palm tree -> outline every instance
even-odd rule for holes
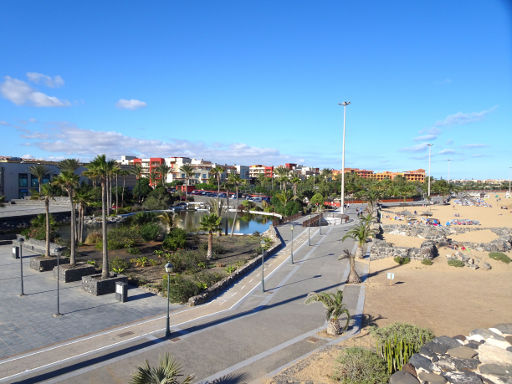
[[[84,241],[83,237],[84,233],[84,224],[85,212],[87,207],[92,201],[91,191],[88,189],[83,187],[76,190],[75,195],[75,201],[78,205],[78,224],[76,240],[80,243]]]
[[[107,198],[107,215],[110,215],[110,213],[112,205],[112,178],[114,174],[116,174],[119,169],[119,165],[117,164],[115,160],[111,160],[107,161],[107,193],[108,191]]]
[[[159,174],[161,179],[161,182],[162,188],[165,184],[165,180],[167,176],[171,169],[167,164],[164,163],[159,166],[156,169]]]
[[[350,284],[357,284],[361,282],[360,278],[355,269],[355,255],[347,249],[346,249],[342,252],[344,252],[344,256],[340,256],[340,258],[338,259],[347,258],[349,259],[350,271],[349,275],[346,282]]]
[[[370,226],[370,222],[363,220],[358,223],[355,227],[353,227],[343,236],[342,241],[344,241],[348,238],[351,238],[357,242],[359,248],[360,258],[364,258],[364,246],[368,239],[372,238],[376,233]]]
[[[280,188],[283,192],[283,189],[286,193],[286,184],[288,181],[289,170],[287,168],[283,167],[278,167],[275,169],[275,173],[279,176],[278,177],[280,184]]]
[[[76,159],[65,159],[61,161],[60,161],[58,166],[61,171],[73,172],[74,173],[80,166],[80,162]]]
[[[108,163],[104,154],[103,155],[99,155],[89,164],[88,168],[87,175],[96,179],[99,179],[101,183],[102,197],[102,253],[103,257],[102,264],[102,274],[101,278],[104,279],[108,278],[108,270],[109,272],[108,263],[107,233],[106,224],[106,196],[107,192],[106,185],[106,181],[108,177]]]
[[[296,176],[296,175],[292,177],[291,180],[290,180],[293,185],[293,194],[295,200],[297,197],[297,187],[301,180],[298,176]]]
[[[231,230],[231,236],[233,236],[234,228],[237,217],[238,209],[239,197],[238,199],[239,193],[239,186],[244,182],[238,174],[229,174],[228,179],[229,183],[235,187],[236,205],[235,210],[235,214]]]
[[[159,366],[155,367],[151,367],[148,361],[145,362],[145,366],[138,367],[137,371],[131,378],[130,384],[187,384],[191,383],[195,376],[187,375],[185,376],[182,372],[182,367],[170,354],[166,353],[159,363]]]
[[[53,199],[56,193],[55,186],[50,183],[48,183],[41,186],[39,197],[43,197],[45,206],[45,226],[46,224],[45,233],[45,257],[50,257],[50,213],[49,209],[50,199]]]
[[[71,207],[70,238],[70,265],[73,266],[76,264],[75,257],[75,249],[76,227],[76,222],[74,200],[74,194],[75,190],[78,186],[79,180],[79,176],[77,175],[68,168],[62,171],[54,180],[54,183],[64,191],[67,192],[70,202]]]
[[[38,182],[38,191],[39,195],[41,195],[42,187],[42,182],[43,178],[50,172],[46,166],[38,164],[30,167],[29,170],[30,173],[37,178]]]
[[[208,215],[203,216],[200,223],[201,230],[208,231],[208,245],[206,258],[209,260],[212,256],[213,240],[213,232],[220,230],[221,218],[217,214],[213,213]]]
[[[318,302],[322,303],[326,310],[326,319],[328,322],[327,333],[334,336],[340,334],[347,329],[350,319],[350,313],[343,303],[343,291],[339,290],[335,293],[329,293],[325,292],[319,293],[313,292],[308,294],[305,303],[309,304],[314,302]],[[342,327],[340,324],[340,318],[344,313],[347,317],[345,325]]]
[[[157,217],[166,227],[166,232],[169,233],[173,225],[173,216],[172,212],[161,212]]]
[[[194,167],[189,164],[184,164],[179,170],[185,174],[187,188],[186,189],[186,198],[188,198],[188,188],[190,179],[193,175],[194,171]]]
[[[210,174],[211,174],[216,178],[217,182],[217,206],[220,207],[219,201],[220,197],[219,198],[220,190],[220,185],[221,177],[224,171],[224,168],[220,166],[216,166],[210,170]],[[219,215],[221,214],[219,209],[219,211],[216,213]]]

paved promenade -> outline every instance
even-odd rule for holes
[[[146,359],[155,364],[162,353],[171,352],[183,364],[185,372],[194,373],[200,382],[207,382],[226,377],[231,378],[233,383],[254,381],[333,340],[320,337],[316,332],[325,325],[324,309],[320,304],[304,305],[304,300],[308,292],[344,289],[346,303],[354,317],[351,332],[356,332],[364,302],[363,286],[345,286],[341,283],[348,274],[348,261],[337,259],[345,245],[352,249],[356,246],[348,241],[342,244],[340,240],[348,226],[344,225],[323,227],[321,235],[318,228],[307,229],[295,226],[294,254],[295,264],[290,261],[291,241],[290,224],[277,228],[287,246],[265,262],[265,292],[261,291],[261,271],[257,269],[210,303],[195,307],[176,307],[172,309],[172,337],[170,341],[163,338],[165,322],[165,299],[143,297],[124,304],[103,305],[103,310],[89,316],[86,322],[91,323],[112,317],[112,323],[116,322],[114,313],[120,310],[120,318],[134,312],[133,317],[149,315],[160,306],[159,315],[136,322],[65,341],[37,350],[0,360],[0,383],[72,382],[77,383],[126,383],[136,368]],[[48,324],[44,328],[55,328],[53,335],[65,334],[69,338],[69,328],[59,328],[65,318],[55,319],[48,315]],[[38,329],[38,322],[29,320],[31,330],[18,329],[21,342]],[[79,331],[85,322],[81,315],[71,321]],[[14,307],[27,297],[17,297],[15,292],[11,292]],[[109,295],[99,298],[87,297],[93,299],[114,300]],[[149,299],[155,299],[154,305],[143,303]],[[1,263],[7,258],[1,252]],[[310,231],[311,245],[307,244]]]

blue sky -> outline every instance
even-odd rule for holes
[[[346,167],[396,171],[429,167],[427,143],[432,143],[432,176],[458,178],[508,178],[511,172],[512,84],[512,8],[506,0],[440,1],[136,1],[89,1],[85,2],[5,0],[0,3],[0,132],[0,155],[56,159],[72,157],[85,161],[102,152],[115,159],[123,154],[142,156],[190,156],[226,163],[279,165],[286,162],[340,169],[343,110],[337,102],[352,101],[347,110]]]

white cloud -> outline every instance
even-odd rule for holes
[[[60,87],[64,85],[64,81],[61,76],[58,75],[53,77],[39,73],[33,72],[28,72],[26,75],[29,80],[30,81],[36,84],[42,84],[48,86],[46,87],[55,88]]]
[[[61,100],[56,97],[47,95],[32,88],[25,82],[17,79],[6,76],[4,81],[0,86],[0,92],[3,97],[17,105],[28,105],[38,107],[60,107],[69,106],[70,102],[66,100]]]
[[[148,103],[139,100],[133,99],[120,99],[116,104],[117,107],[121,109],[135,110],[141,108],[146,107]]]
[[[122,155],[129,154],[134,154],[140,157],[171,156],[183,156],[199,158],[225,163],[251,164],[262,163],[275,164],[290,160],[289,156],[283,155],[277,149],[256,147],[241,143],[218,143],[211,145],[196,141],[180,140],[175,140],[168,142],[130,137],[114,131],[105,132],[83,129],[73,126],[63,124],[50,131],[41,132],[31,131],[21,136],[31,145],[49,152],[78,156],[91,159],[99,154],[105,154],[110,158],[118,158]]]
[[[5,126],[9,126],[10,124],[6,121],[0,121],[0,125]]]
[[[437,137],[437,135],[433,134],[428,134],[426,135],[418,136],[414,138],[414,141],[424,141],[435,140]]]
[[[402,148],[401,151],[410,152],[421,152],[425,151],[428,147],[428,143],[422,143],[410,147]]]
[[[441,155],[456,154],[457,152],[453,149],[444,149],[440,151],[439,150],[438,154]]]
[[[497,106],[492,107],[492,108],[478,112],[465,113],[459,112],[448,116],[442,120],[435,123],[435,127],[447,126],[454,125],[459,125],[468,124],[474,122],[479,121],[485,118],[485,116],[495,110]]]
[[[20,157],[23,159],[34,159],[34,156],[30,154],[25,154]]]

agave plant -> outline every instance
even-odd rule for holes
[[[343,303],[343,291],[339,290],[335,293],[324,292],[320,293],[313,292],[309,293],[305,301],[306,305],[314,302],[318,302],[322,303],[326,310],[326,319],[328,322],[327,333],[334,336],[340,334],[348,328],[350,317],[350,313]],[[343,327],[341,326],[340,321],[341,316],[346,314],[346,321]]]

